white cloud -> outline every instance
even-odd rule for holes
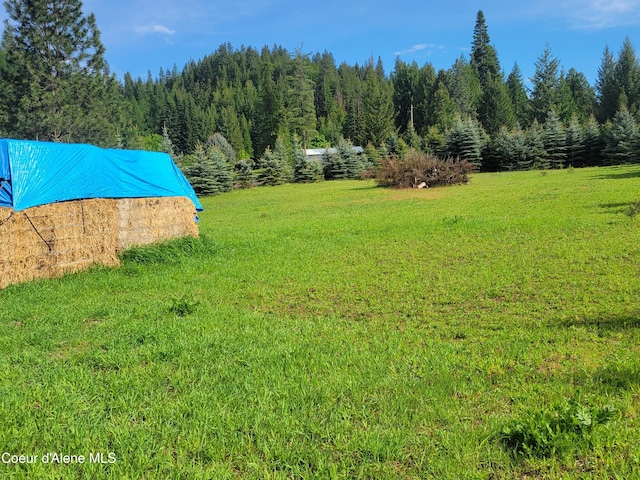
[[[592,0],[582,5],[582,8],[576,8],[572,16],[573,26],[577,28],[592,29],[600,29],[619,26],[636,24],[640,22],[640,0]]]
[[[636,25],[640,24],[640,0],[539,0],[532,4],[522,5],[512,11],[512,20],[526,18],[536,20],[544,19],[551,20],[556,19],[567,23],[572,29],[595,30]]]
[[[135,28],[136,33],[143,35],[152,34],[173,35],[176,31],[162,25],[154,24],[147,25],[137,26]]]
[[[428,54],[430,55],[434,49],[443,49],[444,47],[433,44],[429,44],[423,43],[425,44],[418,44],[414,45],[409,48],[399,51],[394,52],[394,55],[398,56],[401,55],[405,55],[414,53],[425,50],[429,50]]]

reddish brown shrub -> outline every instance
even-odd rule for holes
[[[465,160],[455,160],[451,158],[443,159],[418,151],[409,151],[403,159],[392,157],[381,159],[380,166],[373,169],[370,174],[379,186],[391,188],[416,188],[422,184],[427,187],[443,186],[457,184],[465,184],[469,181],[468,176],[474,169],[473,164]]]

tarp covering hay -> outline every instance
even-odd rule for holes
[[[26,142],[0,139],[0,259],[0,289],[10,284],[41,278],[55,277],[84,269],[94,264],[119,265],[118,252],[134,245],[142,245],[177,237],[198,236],[196,212],[203,209],[189,184],[168,155],[154,152],[108,151],[89,146],[59,145],[40,142]],[[81,165],[80,171],[85,173],[61,171],[61,164],[67,170],[76,164]],[[25,165],[35,170],[33,182],[29,183]],[[14,193],[22,195],[22,204],[14,205]],[[41,203],[47,198],[63,199],[54,203]],[[41,172],[49,166],[53,166],[54,173]],[[26,152],[31,157],[26,160],[17,156]],[[39,184],[39,193],[34,197],[34,184]],[[94,191],[87,188],[87,183],[98,186]],[[108,189],[108,196],[118,198],[100,198]],[[73,187],[74,183],[83,183],[76,191]],[[86,170],[86,163],[93,163],[92,169]],[[92,171],[85,183],[81,175],[88,175]],[[122,185],[121,191],[116,187],[120,181]]]

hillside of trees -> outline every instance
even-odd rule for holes
[[[566,72],[548,45],[538,58],[533,77],[526,84],[516,63],[507,75],[491,42],[483,11],[478,11],[469,56],[460,56],[450,68],[437,71],[430,62],[420,65],[397,59],[389,75],[380,61],[369,60],[362,65],[337,64],[329,51],[309,55],[275,46],[258,49],[224,44],[208,56],[143,79],[126,74],[120,80],[109,71],[95,18],[82,13],[82,1],[6,0],[8,15],[0,47],[0,137],[91,143],[107,147],[161,150],[171,153],[192,178],[209,179],[212,171],[232,171],[234,179],[203,186],[205,192],[224,191],[234,184],[275,183],[286,181],[312,181],[328,173],[305,163],[298,153],[303,148],[339,146],[348,158],[351,144],[366,147],[361,167],[390,155],[402,156],[409,148],[445,158],[464,158],[483,171],[559,168],[640,162],[640,62],[628,38],[615,54],[605,45],[596,83],[590,86],[585,75],[571,68]],[[347,175],[343,164],[335,178]],[[224,154],[223,158],[211,153],[212,148]]]

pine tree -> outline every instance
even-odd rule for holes
[[[544,149],[547,153],[550,168],[558,169],[563,168],[566,161],[566,135],[564,127],[557,113],[553,109],[547,116],[544,126],[543,141]]]
[[[364,166],[358,157],[358,154],[354,151],[352,142],[342,139],[339,143],[337,149],[337,154],[340,158],[345,168],[345,178],[356,179],[364,168]]]
[[[324,157],[323,162],[323,172],[326,180],[330,180],[345,179],[349,178],[349,170],[342,156],[337,153],[331,154],[327,153]]]
[[[548,113],[552,110],[556,110],[557,108],[559,89],[560,84],[559,73],[560,62],[557,58],[553,57],[549,46],[546,46],[545,50],[536,62],[534,75],[532,79],[531,110],[532,120],[537,120],[539,124],[544,122]]]
[[[173,144],[169,136],[167,126],[163,125],[162,133],[162,137],[161,150],[162,151],[170,155],[174,161],[176,157],[174,149]]]
[[[529,116],[529,102],[526,91],[525,89],[521,71],[517,63],[515,63],[512,70],[507,79],[506,84],[507,89],[511,102],[515,119],[520,122],[527,121]]]
[[[476,118],[479,114],[480,103],[484,88],[481,84],[474,66],[467,61],[462,55],[456,60],[447,77],[447,87],[450,93],[451,98],[455,105],[458,115],[462,118]]]
[[[83,15],[81,0],[54,1],[50,0],[6,0],[4,4],[8,14],[2,38],[2,48],[6,55],[6,66],[0,70],[0,85],[11,87],[0,96],[0,109],[6,112],[3,128],[14,136],[44,140],[86,142],[92,141],[104,145],[114,144],[121,113],[117,80],[109,72],[104,57],[104,50],[93,14]]]
[[[254,186],[256,181],[254,170],[253,172],[252,161],[244,159],[239,161],[235,164],[234,168],[235,188],[249,188]]]
[[[194,152],[186,162],[192,164],[185,169],[185,175],[192,186],[196,194],[204,196],[219,194],[218,185],[216,179],[216,170],[211,159],[205,151],[203,146],[199,143]]]
[[[526,146],[527,144],[526,160],[521,169],[547,170],[550,166],[549,158],[544,146],[544,129],[535,119],[527,133],[527,137]]]
[[[259,168],[257,172],[257,178],[258,184],[270,186],[279,185],[286,182],[285,175],[282,169],[282,165],[271,150],[269,147],[263,154],[258,163]]]
[[[376,145],[380,145],[388,136],[393,130],[393,108],[392,97],[389,85],[386,81],[380,79],[379,73],[380,69],[374,69],[372,63],[366,67],[364,84],[363,101],[363,116],[366,135],[364,144],[370,141]]]
[[[602,149],[605,147],[599,125],[594,116],[592,116],[587,120],[584,129],[585,166],[595,166],[602,165]]]
[[[585,138],[584,130],[578,119],[577,115],[575,113],[571,118],[566,130],[567,160],[569,166],[578,167],[582,167],[586,165]]]
[[[634,48],[628,36],[624,42],[618,55],[614,70],[617,83],[619,87],[619,94],[624,96],[626,100],[625,106],[632,115],[637,115],[640,111],[640,65]]]
[[[185,174],[197,194],[202,195],[215,195],[232,190],[233,186],[233,173],[227,162],[224,154],[219,148],[213,147],[206,150],[202,144],[198,144],[195,149],[194,153],[187,162],[191,164],[186,170]]]
[[[452,126],[456,119],[455,106],[443,81],[439,80],[432,100],[433,124],[443,131],[447,130]]]
[[[606,46],[602,57],[601,65],[598,70],[598,76],[596,82],[597,104],[597,112],[596,119],[602,124],[608,120],[612,120],[618,110],[620,89],[616,75],[615,59],[608,46]]]
[[[291,134],[296,135],[302,140],[302,147],[306,149],[308,141],[315,136],[316,116],[314,101],[314,88],[313,84],[304,71],[304,65],[309,59],[298,52],[293,62],[293,70],[286,79],[288,84],[284,104],[285,104],[286,120]]]
[[[481,126],[477,121],[470,119],[463,121],[458,119],[445,135],[445,151],[447,156],[471,162],[477,170],[481,169],[483,162],[482,151],[487,141],[487,137]]]
[[[633,117],[627,109],[623,106],[615,116],[605,136],[605,145],[602,153],[605,164],[610,165],[637,163],[639,159],[638,148],[639,144],[638,127]]]
[[[220,148],[214,147],[207,150],[207,155],[214,167],[214,176],[217,189],[217,193],[221,193],[231,191],[233,188],[233,169],[227,161],[226,155],[224,153]]]
[[[217,132],[208,138],[205,144],[205,149],[213,148],[217,148],[222,151],[225,156],[227,163],[234,165],[236,161],[236,155],[234,150],[230,143],[227,140],[221,133]]]
[[[436,124],[435,116],[436,108],[434,95],[437,83],[435,69],[430,63],[426,63],[419,71],[414,102],[414,128],[417,133],[422,136],[427,135],[430,127]]]
[[[477,72],[481,87],[484,88],[490,80],[500,76],[500,68],[496,51],[490,43],[490,40],[483,11],[478,10],[474,30],[471,54],[471,64]]]
[[[562,121],[568,122],[574,114],[577,116],[578,121],[583,122],[595,113],[596,103],[595,93],[593,89],[589,84],[585,75],[571,68],[567,74],[560,77],[560,92],[559,109],[558,113]]]
[[[400,133],[404,133],[410,129],[415,131],[415,123],[413,120],[413,112],[419,74],[419,68],[415,61],[409,66],[397,57],[394,71],[391,77],[393,85],[393,93],[392,98],[395,111],[396,127]]]
[[[294,137],[293,145],[292,149],[294,162],[294,182],[299,183],[311,183],[319,181],[323,179],[323,169],[321,164],[316,160],[309,159],[305,154],[305,152],[301,147],[297,138],[298,137]]]

